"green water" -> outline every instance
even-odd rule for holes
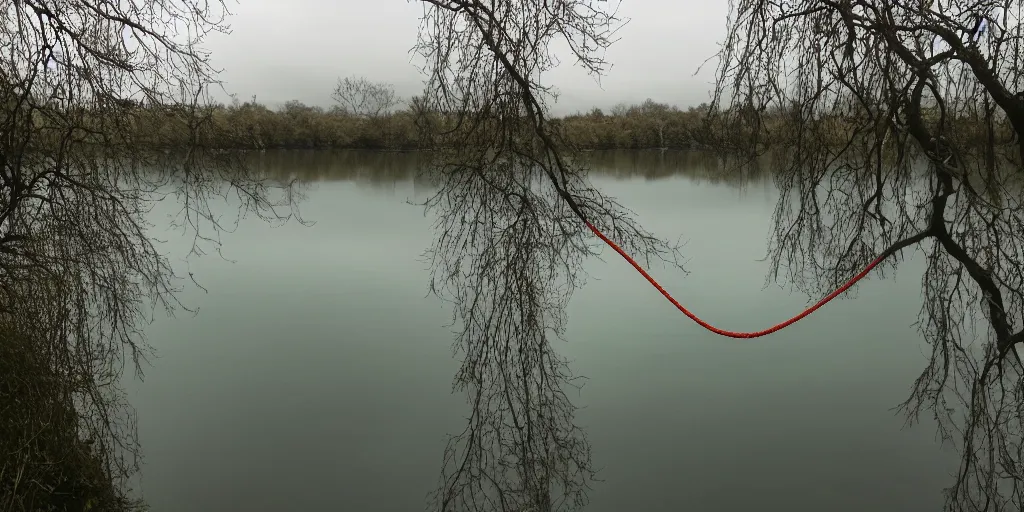
[[[209,291],[189,288],[181,297],[200,314],[158,319],[147,332],[159,353],[143,382],[130,384],[146,458],[140,485],[154,512],[325,510],[419,511],[438,480],[446,434],[461,431],[469,407],[449,390],[457,364],[451,353],[450,313],[441,301],[427,295],[428,273],[418,256],[431,242],[430,219],[405,201],[425,198],[430,190],[410,178],[417,164],[412,156],[284,153],[267,155],[265,164],[311,181],[302,212],[316,225],[272,227],[250,218],[224,238],[226,262],[214,256],[184,263],[185,241],[171,238],[164,248]],[[920,261],[909,260],[892,279],[865,281],[854,293],[779,334],[755,340],[734,340],[712,336],[681,315],[624,262],[606,250],[604,261],[589,261],[590,280],[570,304],[568,342],[558,345],[576,372],[589,378],[577,401],[602,481],[594,484],[589,511],[796,511],[936,510],[956,459],[937,445],[930,424],[903,429],[903,419],[890,409],[903,400],[926,359],[912,325],[920,305]],[[687,276],[655,266],[653,273],[686,305],[716,325],[733,330],[759,330],[806,307],[809,298],[764,282],[769,265],[762,261],[776,195],[768,177],[711,179],[718,171],[690,155],[620,153],[596,157],[595,184],[634,210],[644,225],[664,238],[686,240]]]

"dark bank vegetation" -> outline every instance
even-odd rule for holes
[[[215,247],[225,220],[211,214],[210,198],[234,193],[242,209],[269,218],[288,218],[293,198],[287,186],[258,176],[231,154],[210,151],[201,144],[205,96],[214,76],[197,36],[222,29],[220,6],[200,1],[161,2],[150,0],[51,2],[20,0],[0,6],[0,215],[0,510],[7,512],[48,511],[122,511],[143,508],[142,499],[128,486],[140,460],[134,413],[119,384],[125,369],[139,371],[149,352],[142,330],[154,313],[178,309],[175,295],[181,283],[148,232],[147,214],[153,202],[170,195],[183,205],[175,220],[193,238],[195,254]],[[140,110],[140,104],[175,106]]]
[[[7,309],[0,319],[0,452],[0,505],[5,510],[25,511],[104,510],[129,510],[139,505],[118,489],[117,472],[106,466],[111,460],[106,436],[96,437],[97,431],[115,426],[101,424],[112,420],[96,414],[95,401],[103,403],[102,409],[113,409],[119,397],[98,383],[110,378],[109,370],[102,370],[97,380],[82,378],[80,365],[98,363],[99,354],[73,354],[66,347],[69,304],[61,304],[72,291],[62,288],[67,282],[46,277],[42,272],[22,276],[18,283],[8,283],[8,288],[19,288],[18,292],[33,299],[6,303]]]

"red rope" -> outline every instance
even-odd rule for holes
[[[808,316],[844,292],[864,277],[876,266],[888,256],[888,251],[877,258],[868,265],[858,274],[836,290],[799,314],[783,322],[764,330],[753,332],[734,332],[717,328],[704,321],[688,310],[674,298],[630,256],[588,221],[585,221],[590,230],[620,255],[637,270],[640,274],[680,311],[688,317],[706,329],[717,334],[733,338],[756,338],[776,332]]]

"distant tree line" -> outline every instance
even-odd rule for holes
[[[220,149],[340,149],[420,150],[433,148],[436,143],[435,132],[458,117],[458,113],[443,115],[425,110],[426,102],[418,95],[405,100],[398,96],[391,85],[358,77],[347,77],[339,80],[331,96],[335,103],[331,108],[307,105],[299,101],[290,101],[275,110],[253,99],[205,107],[204,123],[197,131],[204,146]],[[684,109],[648,99],[637,105],[619,104],[607,112],[599,108],[554,119],[553,126],[563,132],[565,140],[584,150],[611,149],[683,149],[747,147],[752,138],[763,148],[791,138],[794,133],[812,131],[825,143],[844,144],[855,123],[840,117],[807,119],[797,114],[799,105],[787,106],[732,108],[743,112],[716,112],[706,103]],[[191,131],[169,107],[137,105],[138,138],[163,147],[179,146]],[[982,145],[988,136],[983,115],[954,120],[965,145]],[[1007,122],[998,135],[1007,142],[1013,137]]]
[[[204,118],[206,122],[199,132],[206,146],[222,149],[340,149],[419,150],[434,148],[436,143],[433,134],[448,121],[454,122],[458,115],[445,116],[423,110],[421,97],[417,96],[404,100],[394,95],[387,84],[371,84],[363,79],[345,78],[332,96],[338,103],[330,108],[307,105],[299,101],[290,101],[275,110],[252,99],[207,107]],[[582,149],[641,149],[660,148],[687,149],[704,146],[710,142],[704,126],[706,105],[686,110],[648,100],[639,105],[618,105],[607,114],[597,107],[585,114],[573,114],[557,120],[557,127],[565,131],[566,139]],[[140,106],[138,110],[138,137],[158,146],[179,147],[188,130],[166,106]],[[345,85],[354,85],[362,94],[339,94]]]
[[[131,124],[133,143],[142,148],[171,149],[194,143],[204,148],[226,150],[319,149],[422,150],[437,148],[437,134],[454,128],[461,113],[431,111],[421,95],[405,99],[398,96],[390,84],[357,77],[340,78],[331,96],[335,103],[329,109],[292,100],[275,109],[258,102],[255,97],[243,102],[235,97],[230,103],[185,107],[121,100],[116,104],[117,115]],[[562,133],[562,140],[584,150],[641,149],[742,149],[784,146],[793,140],[811,134],[823,145],[843,146],[857,127],[856,115],[845,117],[840,114],[810,118],[801,114],[799,105],[761,107],[731,106],[720,112],[706,103],[684,109],[649,99],[635,105],[620,103],[607,112],[599,108],[552,119],[551,126]],[[957,125],[956,136],[963,147],[983,147],[992,135],[1000,145],[1014,143],[1013,131],[1006,120],[994,123],[995,133],[989,134],[982,108],[962,110],[958,118],[944,121]],[[110,112],[77,113],[99,125]],[[923,108],[924,117],[939,117],[938,109]],[[476,118],[484,121],[490,117],[484,112]]]
[[[437,147],[438,133],[454,128],[460,112],[431,112],[421,95],[405,99],[398,96],[390,84],[354,77],[341,78],[331,96],[335,103],[330,109],[291,100],[275,110],[252,98],[244,102],[235,97],[229,104],[183,107],[122,100],[117,103],[117,115],[133,125],[133,142],[140,147],[179,148],[193,142],[208,149],[242,150],[303,149],[425,150]],[[840,115],[810,119],[800,114],[799,105],[762,107],[731,107],[726,111],[717,111],[706,103],[685,109],[648,99],[637,105],[620,104],[607,111],[597,108],[551,120],[552,128],[561,131],[563,140],[583,150],[620,149],[655,149],[750,148],[752,139],[761,148],[784,145],[801,134],[811,133],[824,144],[843,145],[858,122],[852,115],[849,120]],[[956,123],[961,145],[977,147],[984,145],[989,135],[982,107],[947,122]],[[995,125],[997,142],[1011,143],[1013,137],[1008,121]],[[110,112],[91,113],[98,125]],[[476,118],[484,121],[490,117],[484,112]],[[89,112],[77,114],[89,119]]]

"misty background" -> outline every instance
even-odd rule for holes
[[[243,0],[229,5],[231,33],[211,35],[207,45],[226,91],[214,91],[214,100],[228,102],[232,92],[243,102],[255,96],[258,101],[274,109],[290,99],[326,108],[334,104],[329,95],[339,77],[357,75],[394,84],[397,93],[405,99],[421,92],[423,79],[417,57],[412,52],[424,6],[419,0],[289,0]],[[717,61],[712,59],[697,73],[702,63],[714,56],[725,33],[728,2],[720,0],[704,1],[639,0],[601,4],[615,9],[626,23],[618,30],[618,40],[605,55],[611,66],[599,82],[577,66],[566,46],[555,47],[561,65],[542,79],[555,87],[561,95],[551,109],[556,116],[596,108],[608,109],[618,103],[638,103],[648,98],[684,108],[708,101]]]

